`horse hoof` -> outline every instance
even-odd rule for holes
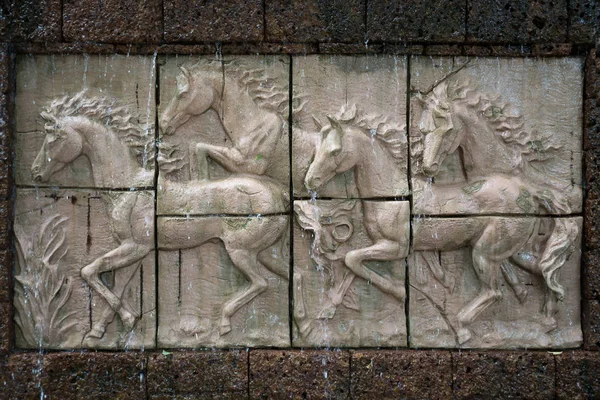
[[[556,319],[552,317],[547,317],[543,319],[542,324],[545,329],[546,334],[547,333],[552,331],[558,327],[558,325]]]
[[[182,317],[179,326],[180,331],[188,335],[193,335],[197,333],[202,333],[208,330],[207,324],[203,322],[200,318],[194,315],[187,315]]]
[[[523,289],[518,290],[516,294],[516,296],[520,304],[525,304],[526,301],[529,293],[527,289],[525,288],[521,288]]]
[[[328,306],[327,306],[318,313],[317,318],[318,319],[332,319],[334,316],[336,312],[336,308],[334,306],[330,305]]]
[[[132,331],[136,323],[137,318],[132,314],[129,312],[125,310],[121,313],[121,319],[123,326],[124,327],[126,331]]]
[[[461,345],[465,343],[471,339],[471,334],[469,330],[463,328],[458,331],[458,341],[459,345]]]
[[[220,329],[220,336],[222,336],[228,333],[232,330],[231,328],[231,324],[229,323],[225,323],[227,324],[221,324]]]

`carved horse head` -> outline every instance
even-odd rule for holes
[[[74,124],[76,117],[68,117],[56,119],[44,111],[41,115],[48,121],[45,125],[45,139],[31,167],[31,171],[34,181],[39,182],[47,182],[53,174],[61,170],[67,165],[73,161],[82,154],[83,146],[83,139],[79,132],[75,129]]]
[[[173,134],[179,127],[188,121],[191,117],[201,115],[209,109],[213,107],[214,102],[218,99],[220,95],[223,76],[222,66],[220,62],[212,62],[208,64],[196,65],[190,67],[180,66],[180,74],[176,77],[177,85],[175,94],[160,118],[160,128],[162,133],[169,135]]]
[[[438,172],[441,164],[448,155],[454,153],[459,146],[464,136],[464,130],[460,128],[462,125],[458,119],[453,117],[451,100],[448,95],[448,83],[442,82],[433,89],[431,94],[424,99],[418,96],[424,106],[421,118],[419,122],[419,129],[424,137],[423,162],[423,172],[430,176],[435,176]]]

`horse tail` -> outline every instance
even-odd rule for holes
[[[563,301],[565,293],[563,286],[558,282],[558,273],[560,269],[574,250],[574,244],[579,234],[579,227],[576,220],[568,218],[554,218],[554,227],[550,236],[544,248],[539,264],[539,268],[544,278],[549,289],[556,294],[557,300]]]

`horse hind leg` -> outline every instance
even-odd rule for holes
[[[243,290],[241,294],[236,295],[226,303],[223,309],[220,325],[220,336],[224,335],[231,331],[231,325],[230,318],[243,306],[248,303],[260,294],[267,290],[268,284],[266,280],[260,273],[261,268],[266,268],[259,263],[256,252],[240,249],[231,249],[227,248],[229,255],[233,263],[245,276],[250,282],[250,286]]]
[[[528,291],[525,285],[520,282],[517,275],[514,264],[509,260],[504,260],[501,265],[501,270],[506,282],[513,292],[517,298],[520,304],[524,304],[528,296]]]

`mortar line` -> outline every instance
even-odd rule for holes
[[[157,188],[159,173],[159,168],[157,159],[158,151],[158,142],[159,120],[158,114],[160,98],[160,65],[157,59],[154,66],[155,68],[155,118],[154,141],[154,177],[153,181],[154,203],[154,259],[155,263],[154,268],[155,278],[155,292],[154,296],[155,320],[155,340],[154,344],[157,348],[158,346],[159,311],[159,255],[158,232],[158,216],[157,199],[158,195]]]
[[[411,154],[410,131],[410,84],[411,56],[405,55],[407,59],[406,66],[406,114],[407,148],[407,180],[409,191],[409,195],[408,199],[410,208],[409,223],[409,251],[413,246],[413,196],[412,191]],[[410,308],[410,284],[409,277],[408,256],[405,260],[405,302],[404,306],[405,312],[406,340],[406,345],[408,349],[410,346],[410,320],[409,316]]]
[[[289,268],[288,283],[288,292],[289,338],[290,348],[293,344],[293,294],[294,290],[293,269],[294,232],[294,207],[293,184],[293,150],[292,152],[293,134],[292,122],[293,116],[293,59],[291,55],[289,56],[288,103],[288,139],[289,181],[289,200],[290,204],[289,219],[289,252],[288,264]]]

